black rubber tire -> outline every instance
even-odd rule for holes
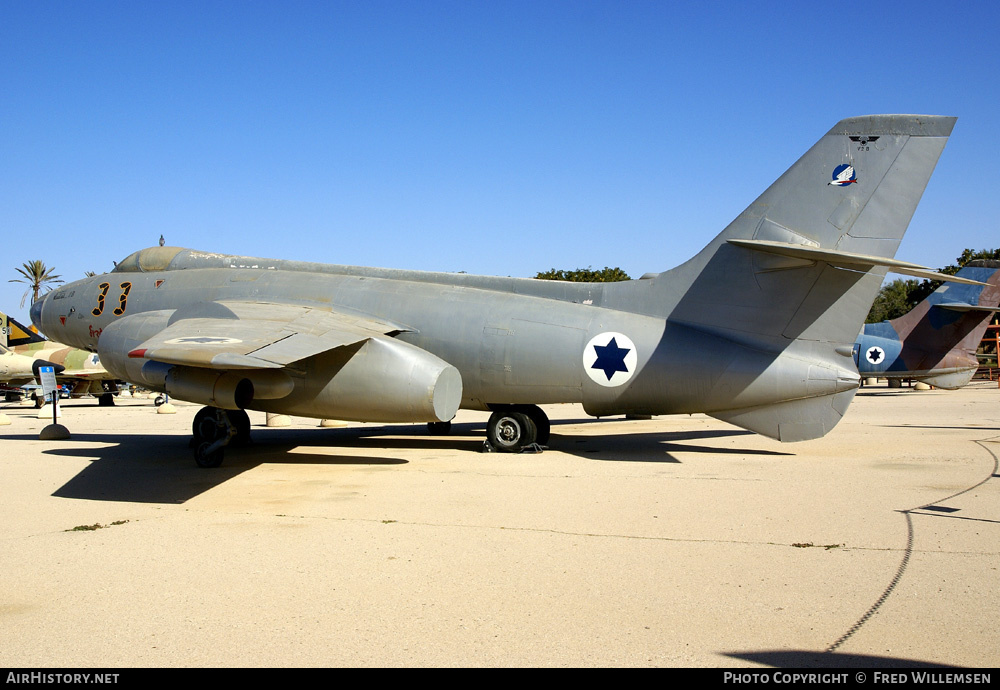
[[[203,407],[195,415],[192,425],[192,434],[196,442],[196,446],[206,441],[214,441],[218,435],[216,418],[215,416],[217,408],[209,407]]]
[[[550,422],[547,416],[541,408],[536,405],[529,405],[525,406],[519,406],[517,410],[527,415],[535,425],[536,429],[536,435],[535,442],[541,445],[547,445],[549,441],[551,428]]]
[[[231,410],[223,412],[228,415],[230,421],[236,429],[236,434],[231,441],[232,445],[239,447],[243,447],[251,444],[251,425],[248,414],[245,410]]]
[[[203,441],[195,450],[195,460],[199,467],[206,468],[214,468],[218,467],[222,464],[224,457],[224,449],[220,447],[211,453],[205,453],[212,443]]]
[[[516,453],[536,442],[537,429],[530,417],[523,413],[510,409],[506,409],[493,412],[487,424],[487,439],[491,446],[497,451],[501,452]]]

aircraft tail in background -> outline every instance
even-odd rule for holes
[[[985,283],[977,285],[945,284],[906,314],[896,319],[866,325],[858,338],[855,354],[861,376],[887,378],[894,381],[917,380],[945,389],[955,389],[966,385],[978,369],[977,350],[990,322],[1000,307],[1000,261],[973,261],[959,271],[957,276]]]
[[[37,331],[34,326],[28,327],[24,326],[14,319],[5,314],[0,311],[0,345],[8,348],[31,343],[40,342],[46,341]]]

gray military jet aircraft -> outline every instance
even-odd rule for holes
[[[490,411],[486,446],[509,453],[549,441],[549,423],[538,404],[580,402],[589,415],[703,413],[785,442],[822,437],[842,418],[860,383],[851,348],[887,271],[935,277],[925,268],[892,259],[956,120],[939,116],[877,115],[842,120],[697,255],[677,268],[628,282],[591,284],[355,267],[229,255],[158,246],[133,253],[108,273],[63,286],[32,305],[31,319],[43,331],[62,341],[98,352],[105,367],[117,377],[206,406],[194,419],[195,455],[201,466],[219,465],[225,445],[250,433],[246,409],[309,417],[381,422],[427,422],[439,430],[462,408]]]

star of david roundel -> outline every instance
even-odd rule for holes
[[[583,366],[591,380],[605,387],[615,387],[624,384],[632,377],[637,365],[637,352],[634,342],[625,335],[617,332],[605,332],[596,336],[589,341],[583,352]]]
[[[885,359],[885,353],[883,349],[877,346],[871,346],[866,352],[866,357],[867,361],[873,364],[882,364]]]

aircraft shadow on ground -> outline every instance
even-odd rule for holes
[[[1000,427],[992,426],[964,425],[957,426],[953,425],[948,426],[924,424],[884,424],[886,425],[879,425],[884,428],[918,429],[931,430],[929,429],[942,430],[981,431],[990,432],[1000,431]]]
[[[302,443],[266,443],[227,451],[226,461],[221,467],[204,470],[196,466],[187,436],[138,436],[74,433],[71,438],[72,446],[45,451],[52,455],[87,459],[93,461],[52,495],[64,498],[149,503],[182,503],[262,463],[283,462],[327,464],[390,465],[407,463],[403,458],[301,452]],[[5,437],[36,440],[35,435]]]
[[[740,430],[718,430],[679,432],[632,432],[626,431],[598,435],[561,433],[554,428],[549,446],[555,450],[587,458],[605,461],[630,462],[681,463],[676,454],[685,453],[716,454],[750,456],[792,456],[792,453],[740,446],[726,447],[698,443],[698,440],[707,441],[732,437],[755,436],[752,432]]]
[[[394,455],[399,451],[461,450],[485,458],[503,458],[503,454],[484,454],[485,423],[453,424],[450,435],[430,435],[424,425],[376,426],[304,429],[300,427],[274,428],[254,427],[250,446],[228,448],[222,467],[201,470],[195,464],[187,435],[133,435],[73,433],[70,443],[44,453],[93,461],[52,495],[65,498],[150,503],[181,503],[264,463],[278,463],[344,465],[400,465],[411,461]],[[741,429],[680,432],[640,432],[606,426],[608,434],[577,434],[570,426],[583,422],[601,424],[600,420],[560,420],[554,423],[549,448],[593,461],[678,463],[677,453],[734,454],[745,456],[790,456],[794,454],[740,446],[722,447],[699,441],[754,435]],[[34,434],[6,436],[11,439],[38,440]]]
[[[633,462],[680,462],[673,454],[682,452],[754,455],[789,456],[793,453],[736,447],[729,448],[698,444],[696,441],[755,435],[751,432],[737,429],[681,432],[638,432],[625,429],[612,431],[607,425],[608,432],[599,435],[576,433],[566,427],[579,424],[591,425],[603,423],[592,419],[579,420],[559,420],[552,423],[552,431],[548,449],[594,460]],[[391,450],[424,450],[445,449],[482,453],[486,434],[485,423],[452,424],[450,435],[429,436],[422,425],[384,426],[314,429],[266,430],[266,435],[257,434],[258,442],[285,441],[300,447],[313,445],[327,447]]]
[[[911,395],[917,393],[914,391],[908,391],[904,389],[892,392],[884,391],[866,391],[862,389],[857,392],[855,396],[862,397],[895,397]]]
[[[835,652],[823,652],[800,650],[778,650],[740,653],[729,653],[724,656],[766,665],[775,668],[839,668],[852,669],[875,668],[904,669],[956,668],[948,665],[900,658]],[[741,673],[735,669],[733,673]]]

